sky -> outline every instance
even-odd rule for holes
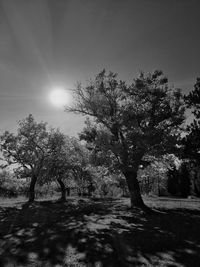
[[[67,113],[49,101],[49,95],[54,88],[65,88],[69,93],[78,81],[84,82],[93,77],[104,68],[109,71],[117,72],[120,79],[130,82],[137,76],[140,71],[151,72],[160,68],[168,78],[170,83],[176,87],[182,88],[185,94],[193,89],[196,78],[200,76],[200,22],[199,18],[200,10],[200,0],[194,0],[0,0],[0,132],[7,130],[16,131],[18,121],[26,117],[31,113],[37,121],[46,121],[51,127],[58,127],[65,133],[69,135],[76,135],[84,127],[84,117]]]

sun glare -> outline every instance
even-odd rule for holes
[[[51,103],[55,106],[59,108],[62,108],[68,104],[69,104],[70,100],[70,96],[68,92],[66,90],[58,88],[53,89],[50,93],[49,98],[49,99]]]

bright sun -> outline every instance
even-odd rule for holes
[[[59,88],[56,88],[54,89],[50,92],[49,99],[51,103],[55,106],[59,108],[62,108],[68,104],[69,104],[70,100],[70,96],[68,92],[67,94],[67,91],[63,89]]]

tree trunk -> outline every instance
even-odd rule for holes
[[[60,200],[63,202],[67,201],[66,200],[66,189],[65,185],[61,179],[57,179],[57,180],[59,184],[61,189],[61,195],[62,193],[61,198]]]
[[[70,196],[71,192],[70,187],[68,187],[66,188],[67,196]]]
[[[29,198],[28,202],[30,203],[34,202],[35,196],[35,185],[37,180],[37,176],[33,175],[31,179],[31,181],[29,189]]]
[[[159,173],[157,179],[158,193],[158,197],[160,197],[160,180]]]
[[[137,172],[133,171],[126,171],[125,170],[124,175],[126,179],[130,195],[131,201],[131,208],[137,207],[142,209],[146,207],[141,196],[139,184],[137,178]]]

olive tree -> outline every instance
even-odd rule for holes
[[[66,193],[67,191],[69,195],[70,190],[69,186],[65,185],[70,183],[71,176],[70,173],[73,168],[75,164],[75,162],[73,158],[74,156],[74,152],[72,139],[64,134],[57,130],[50,133],[50,146],[51,152],[48,158],[46,158],[45,163],[43,167],[42,174],[42,181],[40,182],[45,183],[51,181],[57,181],[60,187],[61,193],[61,201],[66,201]]]
[[[8,165],[14,164],[18,166],[18,171],[20,167],[22,172],[26,172],[27,176],[30,177],[29,194],[29,202],[33,202],[35,197],[35,186],[38,178],[41,174],[44,163],[46,159],[49,155],[49,134],[46,127],[46,123],[42,122],[37,123],[31,113],[28,117],[20,121],[19,122],[19,126],[16,134],[5,131],[0,137],[0,144],[4,159],[7,161]]]
[[[70,184],[76,184],[82,196],[83,192],[83,188],[88,184],[88,180],[91,180],[91,175],[88,166],[89,163],[88,152],[82,144],[75,138],[70,137],[65,135],[58,130],[54,131],[50,134],[50,153],[48,158],[46,158],[42,171],[41,183],[45,183],[49,181],[57,181],[60,187],[61,191],[61,201],[66,201],[66,191],[69,196],[70,192]]]

